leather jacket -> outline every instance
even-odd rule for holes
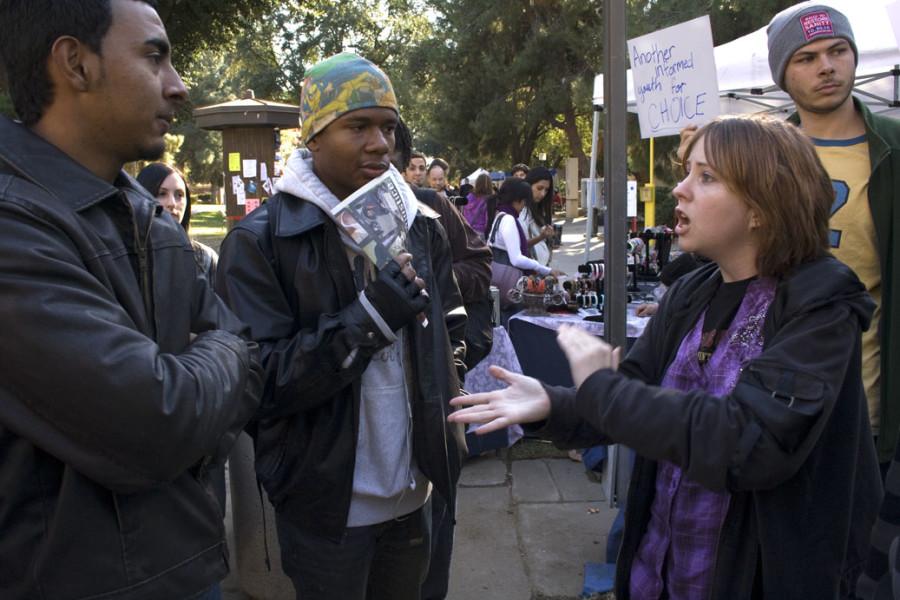
[[[714,262],[679,278],[666,293],[658,310],[617,371],[601,369],[586,379],[578,390],[550,389],[552,410],[543,433],[566,447],[586,447],[606,438],[635,449],[636,455],[625,511],[625,531],[616,566],[616,598],[628,600],[631,567],[651,518],[658,460],[669,460],[683,469],[685,476],[711,490],[730,492],[728,511],[718,538],[710,599],[848,597],[865,558],[882,491],[861,379],[860,330],[868,327],[874,304],[850,268],[828,255],[798,266],[777,282],[776,291],[762,327],[764,342],[762,353],[742,366],[736,387],[727,396],[717,397],[700,390],[684,392],[658,387],[685,336],[701,317],[722,278]]]
[[[240,429],[256,409],[260,384],[255,345],[241,338],[245,329],[198,274],[191,245],[183,229],[132,179],[122,172],[113,185],[96,177],[72,159],[19,124],[0,117],[0,322],[0,507],[0,597],[5,599],[44,598],[63,600],[82,598],[150,599],[194,597],[227,574],[223,517],[208,481],[208,469],[223,462]]]
[[[220,249],[216,289],[238,316],[250,324],[253,337],[260,345],[266,372],[264,397],[258,420],[249,432],[255,437],[257,474],[278,513],[306,530],[336,538],[344,532],[351,499],[360,402],[360,380],[373,354],[387,343],[373,322],[361,328],[346,326],[341,311],[358,300],[347,252],[331,219],[312,203],[283,192],[243,219],[227,236]],[[462,428],[446,422],[450,399],[458,394],[464,356],[465,311],[453,275],[448,241],[435,213],[421,204],[407,239],[407,249],[413,256],[413,265],[432,298],[427,327],[417,323],[408,326],[412,374],[413,446],[417,466],[452,507],[465,446]]]

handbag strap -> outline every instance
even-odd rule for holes
[[[489,244],[493,244],[495,242],[500,220],[501,220],[503,216],[507,216],[508,213],[498,212],[495,217],[488,240]]]

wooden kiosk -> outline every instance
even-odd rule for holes
[[[199,108],[192,111],[197,127],[208,130],[218,130],[222,132],[224,184],[225,188],[226,216],[229,228],[274,193],[271,186],[273,178],[280,176],[280,165],[276,164],[276,155],[280,142],[279,129],[299,129],[299,106],[257,99],[249,89],[242,99]]]

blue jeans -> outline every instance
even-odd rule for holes
[[[427,502],[422,508],[396,519],[369,526],[346,528],[340,540],[331,539],[301,530],[281,515],[275,515],[284,572],[292,581],[299,600],[419,600],[420,588],[429,567],[431,536],[431,505]]]

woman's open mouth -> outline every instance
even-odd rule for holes
[[[690,220],[687,216],[681,209],[675,208],[676,224],[674,230],[677,235],[683,235],[688,229],[690,224]]]

